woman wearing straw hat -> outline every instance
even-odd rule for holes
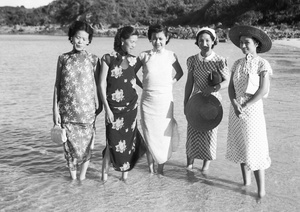
[[[258,198],[265,196],[265,170],[270,166],[271,162],[269,155],[268,144],[262,98],[268,94],[269,88],[269,75],[273,73],[268,61],[260,57],[257,53],[263,53],[269,51],[272,45],[271,40],[266,33],[259,29],[251,26],[236,26],[229,31],[229,37],[234,44],[242,50],[246,57],[240,59],[235,62],[232,68],[232,73],[228,89],[229,97],[231,102],[229,120],[226,158],[233,162],[241,164],[241,168],[244,184],[246,186],[251,184],[251,171],[254,171],[258,189]]]
[[[187,158],[187,169],[190,171],[194,171],[193,167],[194,159],[199,159],[203,160],[202,172],[209,169],[210,161],[216,159],[217,135],[217,128],[214,124],[209,128],[204,129],[207,125],[199,120],[195,120],[196,118],[190,120],[188,117],[193,117],[190,110],[189,104],[193,98],[197,95],[201,100],[201,96],[212,97],[211,95],[215,96],[217,99],[221,100],[220,90],[225,88],[228,86],[229,78],[227,63],[226,59],[218,55],[212,50],[217,43],[217,37],[215,31],[207,26],[199,30],[196,35],[196,44],[200,49],[200,53],[192,56],[187,59],[188,74],[185,88],[184,107],[184,111],[188,121],[186,150]],[[212,82],[211,77],[215,75],[219,77],[215,77],[216,82]],[[196,107],[201,107],[205,105],[193,105]],[[197,94],[201,92],[201,95]],[[222,121],[219,119],[214,119],[217,120]]]

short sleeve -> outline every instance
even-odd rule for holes
[[[191,73],[189,72],[193,73],[193,61],[192,57],[194,56],[192,56],[188,58],[187,61],[187,65],[188,73]]]
[[[138,57],[140,61],[145,61],[146,53],[147,52],[141,52]]]
[[[230,74],[229,73],[228,65],[227,64],[227,60],[225,58],[221,58],[219,62],[219,71],[221,74],[223,79],[224,79],[226,78],[227,80]]]
[[[234,62],[233,66],[232,66],[230,71],[232,75],[237,69],[238,65],[240,62],[240,60],[238,60]]]
[[[107,66],[109,66],[111,61],[110,60],[110,55],[108,54],[104,54],[106,55],[103,55],[101,59],[101,63],[103,63],[103,62],[107,64]]]
[[[61,54],[58,58],[57,66],[58,67],[56,68],[61,70],[63,66],[63,60],[64,56],[62,55]]]
[[[270,64],[267,60],[263,59],[262,58],[261,63],[259,67],[258,72],[259,76],[262,72],[266,72],[270,74],[268,75],[272,75],[273,73],[273,72]]]

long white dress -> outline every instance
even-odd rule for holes
[[[143,90],[141,98],[141,125],[143,132],[144,138],[148,148],[152,155],[154,160],[159,164],[165,163],[171,156],[173,151],[176,151],[179,141],[179,137],[177,123],[173,115],[173,111],[174,107],[172,90],[173,86],[172,82],[173,76],[173,67],[172,65],[176,59],[174,53],[168,50],[164,50],[160,53],[156,53],[151,50],[140,53],[139,58],[143,65]]]
[[[229,121],[227,144],[227,149],[226,158],[235,163],[245,163],[247,168],[251,170],[267,169],[271,165],[271,160],[269,156],[269,152],[265,118],[264,116],[263,103],[262,99],[245,109],[241,117],[237,117],[235,113],[232,105],[230,106]],[[253,96],[245,93],[247,84],[248,74],[259,74],[265,71],[272,75],[272,70],[268,61],[258,56],[254,57],[248,54],[247,58],[243,58],[236,61],[232,67],[233,81],[237,101],[242,104]]]

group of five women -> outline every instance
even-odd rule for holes
[[[148,32],[148,38],[154,48],[144,51],[137,57],[131,54],[136,44],[138,37],[137,31],[131,26],[126,26],[118,29],[114,42],[114,52],[105,54],[100,60],[96,55],[87,52],[85,48],[92,42],[93,30],[86,22],[76,21],[69,29],[68,37],[74,48],[70,52],[60,55],[58,59],[53,101],[53,123],[67,130],[67,142],[63,143],[65,157],[70,171],[71,178],[76,180],[77,176],[76,170],[80,167],[80,180],[84,180],[94,146],[95,134],[95,118],[104,109],[105,113],[106,135],[106,146],[103,151],[102,180],[106,181],[108,177],[108,171],[111,164],[116,171],[122,172],[121,180],[126,180],[129,171],[133,168],[140,157],[146,152],[150,174],[156,173],[155,164],[157,162],[157,173],[163,175],[164,164],[170,159],[172,152],[177,149],[179,141],[178,126],[173,114],[174,106],[172,87],[184,74],[175,53],[165,48],[170,39],[167,28],[161,25],[150,25]],[[216,54],[213,49],[217,42],[217,37],[213,29],[205,27],[200,29],[197,34],[196,43],[200,50],[198,54],[192,56],[187,59],[188,76],[185,88],[184,108],[186,114],[186,106],[190,98],[194,95],[200,93],[206,96],[212,95],[221,100],[219,91],[228,87],[228,91],[231,104],[229,122],[228,142],[226,157],[236,163],[240,162],[245,186],[251,183],[250,170],[254,171],[258,188],[258,197],[265,196],[264,172],[271,164],[268,152],[268,146],[262,100],[269,88],[269,75],[273,72],[268,62],[256,54],[268,51],[271,47],[268,37],[259,29],[248,26],[240,26],[232,29],[230,36],[233,43],[241,48],[246,57],[238,60],[233,65],[230,78],[226,59]],[[188,124],[186,149],[187,157],[187,171],[193,171],[194,158],[203,160],[202,172],[208,170],[210,161],[216,159],[217,127],[211,130],[203,132],[195,129]],[[217,86],[211,86],[208,82],[208,77],[212,70],[217,70],[223,80]],[[258,78],[257,89],[254,93],[246,93],[246,89],[250,74]],[[140,108],[142,133],[140,133],[137,124],[138,98],[136,86],[140,86],[142,90]],[[137,73],[142,67],[142,81],[137,77]]]

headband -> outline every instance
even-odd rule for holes
[[[202,27],[204,28],[200,28],[196,34],[196,38],[197,37],[199,33],[203,31],[207,31],[211,32],[212,36],[213,34],[214,40],[215,42],[217,38],[217,37],[214,29],[212,29],[208,27]]]

